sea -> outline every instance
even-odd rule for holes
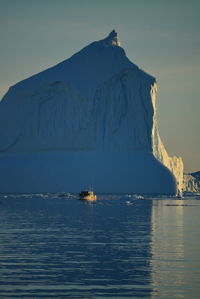
[[[153,197],[136,196],[132,194],[105,194],[97,195],[98,199],[94,202],[80,201],[77,194],[0,194],[0,298],[4,299],[11,298],[29,299],[52,298],[102,299],[113,298],[121,299],[134,298],[159,298],[173,299],[186,298],[191,299],[200,297],[200,196],[185,197],[181,199],[170,197]]]

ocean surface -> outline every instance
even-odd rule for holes
[[[0,298],[35,298],[79,298],[83,299],[98,298],[186,298],[191,299],[200,297],[200,197],[192,197],[181,200],[170,198],[136,198],[132,195],[100,195],[95,203],[80,201],[76,195],[68,194],[64,197],[50,194],[29,195],[0,195]]]

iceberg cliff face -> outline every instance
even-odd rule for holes
[[[68,191],[77,192],[83,187],[92,184],[97,192],[120,192],[172,194],[176,193],[176,180],[178,189],[182,188],[183,165],[181,158],[169,158],[160,139],[157,126],[156,113],[156,83],[155,79],[140,69],[128,59],[118,40],[116,32],[112,31],[106,39],[90,44],[67,60],[51,68],[20,82],[11,88],[0,103],[0,158],[3,169],[1,176],[1,192],[16,191]],[[14,184],[14,177],[18,172],[18,177]]]
[[[185,192],[194,193],[200,193],[200,172],[194,172],[196,173],[184,174],[184,190]]]
[[[158,129],[157,117],[156,100],[157,87],[156,85],[152,88],[151,92],[151,96],[154,110],[153,122],[152,135],[152,139],[153,153],[155,157],[171,171],[174,175],[176,179],[177,185],[177,190],[180,195],[181,195],[184,189],[184,176],[183,178],[184,170],[184,166],[183,161],[181,157],[175,157],[177,156],[170,157],[167,152],[161,140]]]

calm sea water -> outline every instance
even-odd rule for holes
[[[180,298],[199,298],[200,294],[200,202],[197,198],[181,200],[169,199],[136,199],[132,196],[109,195],[101,196],[97,202],[90,204],[79,200],[76,196],[70,196],[63,198],[53,195],[1,195],[0,200],[0,298],[86,298]]]

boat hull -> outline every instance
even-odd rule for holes
[[[97,197],[96,199],[96,196],[91,196],[93,197],[89,196],[84,196],[86,197],[80,197],[80,200],[91,201],[96,201]]]

